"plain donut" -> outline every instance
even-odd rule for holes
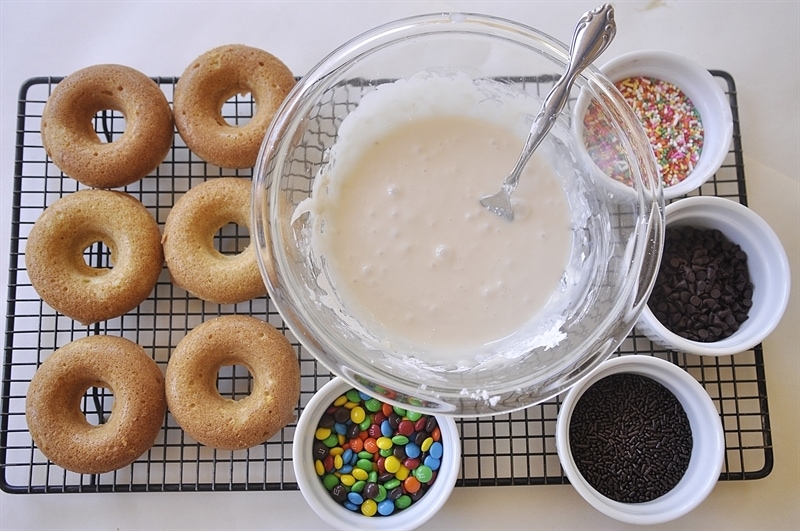
[[[190,150],[207,162],[224,168],[247,168],[253,166],[267,129],[278,108],[297,81],[285,64],[268,52],[255,48],[242,45],[225,45],[213,49],[203,54],[188,66],[177,82],[174,93],[174,113],[177,130]],[[228,124],[221,114],[223,104],[234,95],[251,93],[256,105],[255,115],[246,125],[236,126]]]
[[[25,408],[26,421],[32,438],[43,454],[60,467],[77,473],[96,474],[112,471],[130,464],[153,445],[163,423],[166,409],[163,375],[156,364],[139,345],[120,337],[97,335],[76,340],[57,350],[42,363],[31,380],[27,393]],[[114,399],[110,417],[104,424],[91,425],[81,410],[81,400],[90,387],[110,388]]]
[[[232,256],[222,254],[214,246],[214,236],[224,226],[231,223],[250,229],[251,183],[246,179],[229,177],[211,179],[193,187],[175,203],[166,220],[162,242],[165,258],[173,283],[204,300],[221,304],[232,304],[245,301],[266,294],[266,287],[258,267],[253,241],[239,254]]]
[[[138,306],[151,292],[162,270],[163,256],[158,225],[153,217],[138,200],[124,192],[104,190],[82,190],[61,198],[48,207],[36,221],[28,237],[25,253],[27,271],[33,286],[42,299],[54,309],[84,324],[89,324],[109,319],[123,314]],[[84,250],[95,242],[102,242],[111,252],[112,269],[96,268],[88,265],[83,256]]]
[[[174,133],[172,113],[166,98],[156,83],[137,70],[121,65],[96,65],[79,70],[68,76],[56,86],[46,103],[41,122],[41,135],[44,148],[53,161],[63,172],[89,187],[104,188],[120,187],[133,183],[150,173],[163,161],[171,147]],[[121,136],[110,143],[102,143],[94,129],[93,118],[101,110],[120,111],[126,120],[125,129]]]
[[[166,394],[169,410],[183,430],[200,443],[214,448],[232,450],[245,449],[264,442],[293,420],[300,390],[300,373],[296,353],[286,337],[268,323],[249,316],[229,315],[206,321],[189,332],[179,343],[170,358],[166,373]],[[218,369],[227,365],[244,365],[252,376],[252,390],[248,396],[236,401],[221,396],[217,388]]]

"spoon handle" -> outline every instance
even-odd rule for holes
[[[579,74],[605,51],[616,34],[616,26],[613,7],[609,4],[604,4],[599,7],[584,13],[576,26],[571,43],[569,60],[565,74],[558,80],[544,101],[541,109],[534,119],[525,145],[517,162],[502,186],[509,194],[515,190],[522,170],[536,148],[552,127],[567,101],[572,85]]]

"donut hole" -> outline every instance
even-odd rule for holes
[[[125,117],[121,112],[113,109],[101,109],[95,115],[93,119],[93,126],[96,134],[100,142],[104,144],[111,143],[119,138],[124,134],[127,124]]]
[[[235,94],[223,102],[222,106],[220,110],[220,115],[226,124],[232,127],[241,127],[248,124],[256,113],[256,104],[250,92],[244,92],[239,94]]]
[[[89,387],[84,394],[82,404],[82,412],[87,423],[93,426],[99,426],[108,422],[111,416],[114,402],[114,395],[110,388],[100,386],[98,387]]]
[[[233,223],[228,223],[219,229],[214,237],[214,248],[221,254],[228,256],[233,256],[242,253],[248,246],[250,242],[249,230],[246,226]]]
[[[93,269],[113,269],[113,254],[110,248],[101,240],[97,240],[85,247],[82,252],[82,256],[84,261],[87,266]]]
[[[217,390],[222,397],[231,399],[235,401],[245,398],[251,394],[253,381],[252,375],[247,367],[243,365],[233,364],[221,366],[217,374]]]

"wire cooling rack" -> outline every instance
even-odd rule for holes
[[[42,361],[56,349],[73,340],[92,334],[122,335],[141,345],[164,371],[171,352],[186,333],[205,320],[224,314],[248,314],[268,321],[285,333],[296,349],[301,367],[301,396],[295,410],[298,416],[313,394],[332,377],[299,343],[288,329],[267,297],[236,305],[220,305],[203,302],[172,285],[165,268],[151,296],[129,314],[87,327],[59,314],[43,303],[29,282],[24,258],[27,236],[42,211],[60,197],[82,188],[77,182],[61,173],[44,152],[39,131],[43,106],[59,78],[42,77],[29,80],[21,87],[18,110],[6,329],[2,373],[2,416],[0,420],[0,488],[9,493],[284,490],[298,489],[290,456],[296,424],[290,424],[264,444],[243,451],[219,451],[200,445],[185,434],[168,413],[154,446],[134,463],[114,472],[97,475],[83,475],[66,471],[48,461],[31,440],[24,418],[25,395],[31,378]],[[706,388],[721,415],[727,449],[721,480],[745,480],[765,477],[772,469],[773,459],[762,346],[730,357],[704,358],[661,350],[634,330],[614,355],[644,354],[665,358],[691,373]],[[558,398],[514,413],[458,421],[463,449],[459,486],[567,484],[556,453],[555,426],[560,403]],[[185,191],[209,178],[220,176],[251,177],[250,170],[224,170],[208,165],[190,152],[176,133],[172,151],[153,174],[124,189],[145,204],[162,228],[172,205]],[[735,84],[729,73],[710,71],[727,92],[734,117],[732,149],[715,177],[693,194],[722,196],[747,204]],[[247,371],[235,366],[221,369],[218,382],[220,392],[232,397],[246,395],[252,382]],[[103,389],[92,389],[82,401],[88,421],[98,423],[109,416],[113,397]],[[233,254],[248,244],[246,231],[230,225],[221,230],[215,243],[222,252]],[[233,97],[222,110],[231,124],[250,119],[255,108],[248,95]],[[122,116],[111,112],[96,116],[95,126],[101,138],[111,142],[125,128]],[[552,87],[553,76],[516,79],[526,90],[544,94]],[[86,262],[100,267],[109,265],[109,251],[100,243],[85,251]],[[171,101],[176,78],[154,78]],[[360,87],[349,86],[346,98],[359,97]]]

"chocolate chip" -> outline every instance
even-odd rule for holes
[[[677,335],[695,341],[712,342],[731,336],[748,317],[748,310],[752,307],[753,287],[750,278],[746,253],[717,229],[698,229],[691,227],[667,228],[662,260],[653,291],[648,303],[656,318]]]

